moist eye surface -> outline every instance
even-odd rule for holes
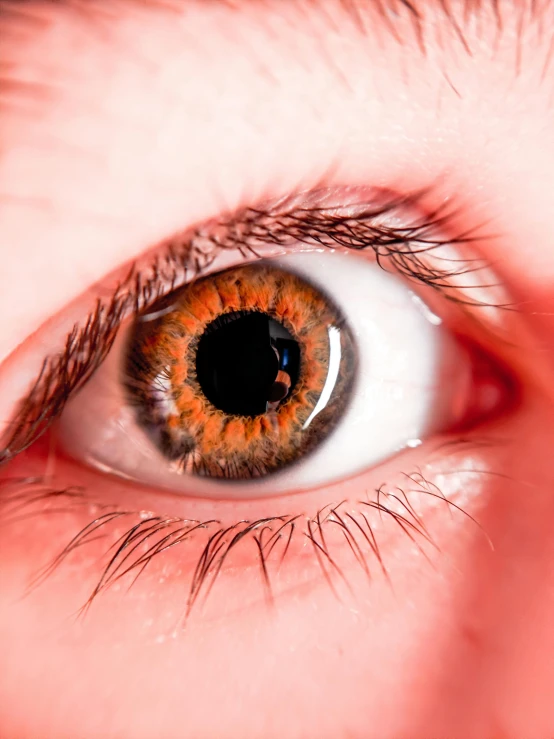
[[[353,337],[338,307],[324,294],[294,273],[263,263],[226,270],[197,281],[165,297],[135,322],[128,339],[123,379],[130,404],[135,408],[138,421],[175,470],[209,477],[244,479],[266,476],[298,460],[325,439],[341,417],[348,402],[355,377],[356,351]]]

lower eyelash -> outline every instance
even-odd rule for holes
[[[375,565],[388,580],[389,575],[376,531],[370,520],[373,514],[395,524],[428,560],[426,545],[441,551],[410,500],[411,495],[427,495],[442,500],[452,512],[457,511],[481,528],[478,522],[419,472],[404,475],[410,489],[378,487],[372,499],[359,500],[354,509],[344,501],[325,505],[313,517],[304,514],[270,517],[224,526],[217,520],[198,521],[125,510],[106,506],[64,546],[57,556],[38,572],[30,585],[31,590],[41,585],[77,552],[101,538],[106,541],[99,578],[79,613],[84,616],[100,595],[124,580],[131,588],[147,568],[174,547],[202,538],[199,555],[191,571],[188,595],[185,604],[185,622],[195,605],[205,603],[224,570],[230,554],[248,550],[249,564],[259,567],[266,602],[274,602],[272,579],[281,569],[298,542],[309,542],[308,552],[313,556],[322,577],[339,600],[339,587],[351,589],[344,564],[335,549],[337,540],[330,541],[333,532],[339,533],[355,563],[370,580]],[[43,514],[69,514],[81,507],[89,508],[91,503],[85,491],[78,488],[54,489],[40,479],[9,478],[2,481],[2,516],[4,525],[24,521]],[[39,503],[41,511],[32,510]],[[126,530],[120,533],[123,522]]]

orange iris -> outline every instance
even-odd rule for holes
[[[136,408],[138,420],[163,453],[184,473],[231,479],[245,479],[264,476],[294,462],[316,446],[339,421],[348,401],[355,371],[355,348],[353,338],[339,310],[324,294],[297,275],[266,263],[257,263],[223,271],[193,282],[165,297],[135,322],[128,341],[125,371],[125,383],[130,401]],[[203,336],[210,335],[226,322],[241,320],[253,313],[261,314],[280,325],[298,347],[299,362],[296,380],[292,382],[277,348],[280,342],[267,348],[277,356],[267,403],[258,414],[229,413],[209,400],[203,386],[203,377],[210,374],[209,370],[198,371],[198,348]],[[340,365],[329,393],[330,329],[340,333]],[[241,354],[229,353],[229,366],[241,368]],[[323,392],[327,402],[318,405]],[[252,372],[251,364],[243,371]]]

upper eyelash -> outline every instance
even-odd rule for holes
[[[339,247],[360,251],[372,248],[377,264],[384,269],[389,263],[398,274],[444,293],[453,278],[480,268],[484,265],[480,260],[461,260],[455,269],[440,269],[425,262],[425,254],[445,244],[469,242],[473,240],[468,232],[455,239],[438,239],[437,229],[445,226],[454,214],[438,210],[403,228],[380,224],[376,221],[401,207],[412,208],[419,203],[425,192],[419,191],[408,196],[389,198],[384,204],[361,206],[355,216],[338,214],[337,207],[298,207],[296,198],[281,200],[277,207],[244,208],[227,218],[216,220],[169,240],[144,270],[135,263],[107,300],[100,297],[83,325],[75,324],[66,338],[62,351],[45,358],[38,376],[28,393],[20,402],[0,446],[0,464],[8,462],[35,442],[59,415],[72,395],[85,384],[107,355],[124,320],[145,310],[163,295],[206,272],[222,250],[235,251],[243,257],[260,256],[257,250],[265,245],[275,245],[285,248],[297,243],[334,248]]]

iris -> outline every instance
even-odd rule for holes
[[[169,294],[137,319],[129,335],[122,379],[139,423],[167,458],[182,472],[228,479],[257,478],[279,470],[303,457],[325,438],[340,419],[348,402],[356,370],[356,350],[353,337],[338,307],[327,296],[300,276],[267,262],[233,268],[202,278]]]

